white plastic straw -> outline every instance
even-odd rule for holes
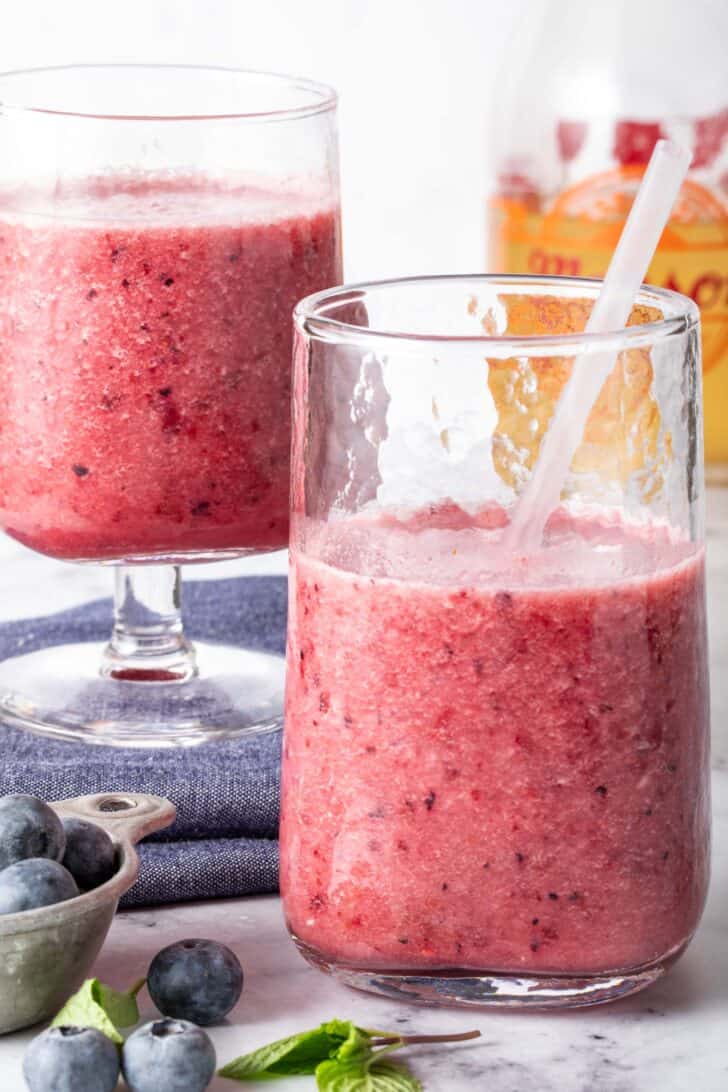
[[[624,328],[689,166],[692,155],[672,141],[660,140],[656,145],[585,328],[585,333],[617,332]],[[573,457],[581,441],[592,407],[615,363],[615,354],[612,350],[601,353],[586,353],[575,360],[544,439],[531,477],[518,501],[510,524],[504,532],[503,543],[508,550],[525,555],[540,547],[547,518],[557,505]]]

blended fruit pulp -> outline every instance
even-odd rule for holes
[[[31,193],[0,194],[0,372],[4,407],[0,436],[0,526],[33,549],[65,559],[96,559],[281,548],[287,543],[288,523],[292,309],[299,298],[341,280],[339,212],[317,194],[268,192],[253,185],[226,190],[206,180],[146,180],[112,177],[58,191],[51,202]]]
[[[292,553],[281,847],[283,897],[290,929],[302,944],[332,962],[361,967],[584,973],[636,968],[677,952],[694,931],[703,906],[708,881],[708,703],[703,554],[698,547],[674,541],[666,530],[631,531],[617,521],[579,521],[563,515],[546,550],[503,571],[491,528],[462,516],[428,526],[428,517],[376,526],[352,520],[295,533]]]

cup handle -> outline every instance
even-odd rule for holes
[[[84,819],[103,827],[115,842],[128,842],[133,845],[148,834],[173,824],[176,816],[176,807],[167,799],[150,794],[127,792],[109,793],[89,795],[55,802],[51,805],[61,818],[70,817]]]

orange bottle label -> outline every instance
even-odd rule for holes
[[[490,234],[489,267],[492,271],[569,276],[603,276],[645,168],[641,166],[627,166],[604,172],[563,191],[546,213],[535,211],[522,199],[498,196],[490,201]],[[728,356],[728,206],[703,186],[691,180],[685,183],[670,222],[664,233],[647,277],[647,282],[675,290],[692,298],[700,308],[703,337],[703,372],[708,372]]]

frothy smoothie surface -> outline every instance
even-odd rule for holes
[[[282,829],[282,887],[290,928],[302,942],[332,961],[368,968],[580,972],[631,969],[675,952],[692,934],[703,906],[707,883],[707,784],[708,709],[703,554],[662,528],[630,529],[615,520],[556,520],[549,547],[517,567],[503,567],[491,513],[475,519],[455,511],[370,524],[354,521],[304,529],[306,551],[292,554]]]
[[[270,549],[287,542],[290,425],[291,313],[298,298],[337,282],[341,278],[338,210],[319,195],[298,190],[272,193],[253,183],[227,189],[203,178],[113,178],[92,180],[45,196],[30,192],[0,193],[0,375],[4,404],[0,435],[0,526],[36,550],[64,558],[97,559],[156,554],[176,555],[225,549]]]

